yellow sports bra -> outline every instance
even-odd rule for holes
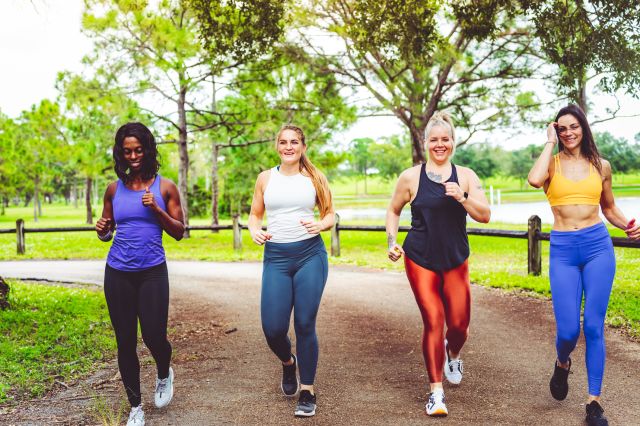
[[[592,164],[590,164],[589,175],[585,178],[578,181],[574,181],[563,176],[561,172],[561,168],[559,154],[554,155],[555,172],[553,177],[550,182],[546,192],[547,197],[551,206],[566,205],[599,205],[602,189],[602,181],[599,173],[595,172]]]

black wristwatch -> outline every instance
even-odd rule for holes
[[[466,192],[463,193],[464,198],[460,201],[460,203],[464,203],[468,198],[468,193]]]

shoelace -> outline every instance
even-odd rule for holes
[[[160,393],[161,394],[165,392],[167,386],[168,378],[164,378],[166,379],[162,379],[158,380],[156,387],[156,393]]]
[[[449,366],[451,370],[451,371],[455,371],[456,367],[460,373],[463,373],[463,361],[461,360],[452,360],[449,362]]]

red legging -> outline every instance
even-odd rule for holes
[[[405,266],[407,275],[421,313],[424,325],[422,348],[430,383],[442,382],[444,358],[444,326],[446,321],[447,328],[446,339],[451,353],[459,353],[467,338],[470,319],[470,286],[467,260],[456,268],[440,272],[435,272],[418,265],[405,256]]]

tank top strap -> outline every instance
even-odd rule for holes
[[[560,158],[559,157],[559,153],[555,155],[554,156],[554,161],[555,169],[555,173],[562,175]]]
[[[159,174],[157,174],[151,187],[150,190],[157,189],[158,193],[160,193],[161,181],[161,175]]]
[[[459,183],[457,171],[455,164],[451,163],[452,171],[451,170],[451,175],[448,180],[448,182],[452,182]]]

